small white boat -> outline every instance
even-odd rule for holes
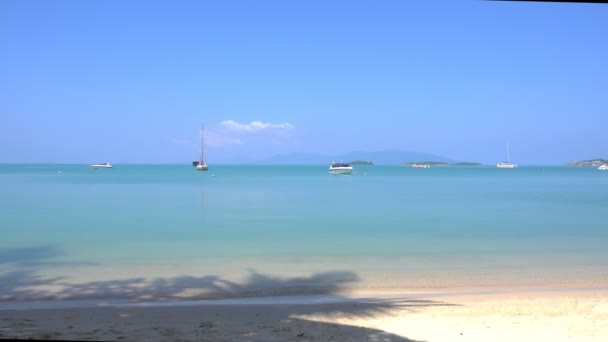
[[[338,163],[332,162],[332,163],[329,168],[329,173],[333,175],[348,175],[352,173],[353,169],[354,168],[347,163]]]
[[[506,162],[501,162],[496,165],[497,168],[517,168],[517,165],[512,163]]]
[[[412,168],[430,168],[431,166],[427,164],[423,164],[415,163],[410,166]]]
[[[496,165],[497,168],[516,168],[519,166],[516,164],[510,163],[509,158],[509,142],[507,139],[507,161],[505,162],[501,162]]]
[[[89,166],[94,169],[107,168],[112,168],[112,166],[111,164],[106,162],[107,163],[103,163],[93,164]]]
[[[198,161],[193,162],[193,166],[195,166],[196,170],[199,171],[208,171],[208,166],[206,162],[204,160],[204,126],[201,131],[201,151],[200,160]]]
[[[608,164],[605,164],[600,166],[599,165],[598,170],[608,170]]]

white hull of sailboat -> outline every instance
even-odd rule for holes
[[[608,170],[608,164],[604,164],[606,165],[602,165],[598,167],[598,170]]]
[[[208,171],[208,167],[207,164],[199,164],[196,166],[196,170],[199,171]]]
[[[498,168],[509,168],[507,169],[517,168],[517,166],[516,164],[508,163],[499,163],[495,166]]]

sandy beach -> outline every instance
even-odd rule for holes
[[[515,262],[510,268],[493,269],[486,267],[450,270],[414,259],[392,259],[401,266],[400,271],[386,259],[341,259],[341,266],[358,271],[340,271],[335,262],[318,258],[306,261],[289,259],[272,261],[265,258],[259,260],[247,259],[260,271],[243,269],[235,260],[218,260],[177,265],[142,264],[104,265],[3,265],[0,286],[0,338],[125,341],[499,341],[608,341],[608,290],[604,266],[599,262],[582,262],[580,267],[525,267]]]
[[[604,341],[608,340],[608,291],[604,289],[573,290],[558,289],[553,291],[545,291],[442,294],[416,295],[414,299],[402,298],[384,299],[344,298],[338,303],[298,303],[274,304],[253,301],[179,304],[125,305],[67,308],[11,309],[0,310],[0,338],[126,341],[192,341],[197,340],[220,341]]]

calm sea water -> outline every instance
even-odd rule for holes
[[[106,264],[119,263],[206,260],[213,258],[299,257],[303,259],[315,257],[337,258],[360,257],[435,257],[503,260],[544,258],[556,264],[589,260],[608,260],[608,172],[583,167],[533,166],[509,170],[490,167],[434,167],[430,169],[414,169],[396,166],[359,166],[352,176],[330,176],[326,166],[211,166],[207,173],[196,172],[190,165],[115,165],[113,169],[93,170],[85,165],[0,165],[0,264],[55,261]]]

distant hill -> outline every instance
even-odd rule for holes
[[[298,153],[280,154],[259,162],[259,164],[307,165],[324,165],[334,161],[338,162],[342,161],[346,162],[353,161],[370,161],[377,165],[396,165],[414,160],[429,160],[450,163],[455,161],[446,157],[436,155],[428,153],[391,149],[392,150],[372,151],[354,151],[342,154],[329,155],[306,153]]]
[[[597,159],[585,160],[567,163],[566,165],[575,166],[600,166],[606,164],[608,164],[608,160],[599,158]]]

